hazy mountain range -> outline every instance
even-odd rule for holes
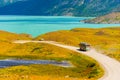
[[[64,15],[81,16],[98,16],[106,14],[113,12],[120,12],[120,0],[0,0],[0,5],[3,5],[1,6],[0,7],[0,15],[43,15],[48,16],[53,15],[51,16],[55,15],[59,16]]]

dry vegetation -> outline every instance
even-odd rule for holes
[[[61,31],[51,32],[40,36],[36,38],[38,40],[42,38],[44,38],[46,40],[50,40],[64,43],[65,44],[71,45],[78,46],[79,43],[81,42],[85,42],[89,43],[93,46],[99,51],[102,53],[103,53],[120,61],[120,28],[118,27],[114,28],[105,28],[95,29],[83,28],[79,28],[73,29],[68,31],[68,30]]]
[[[21,39],[25,40],[28,39],[32,39],[30,35],[26,34],[22,33],[24,34],[19,34],[11,33],[3,31],[0,31],[0,35],[1,33],[0,38],[0,43],[2,41],[6,41],[19,40],[20,39],[21,41]]]
[[[9,74],[10,75],[5,76],[7,75],[2,75],[0,76],[0,80],[97,80],[95,79],[87,79],[81,78],[83,79],[77,78],[69,78],[68,76],[62,77],[56,77],[47,75],[45,76],[31,75],[24,75],[23,77],[23,75]]]
[[[0,52],[1,54],[0,55],[3,54],[4,55],[4,53],[8,50],[10,50],[17,45],[13,44],[12,45],[12,41],[17,40],[22,40],[20,39],[27,40],[32,39],[30,35],[26,34],[19,34],[11,33],[3,31],[0,31],[0,35],[1,33],[0,38]],[[2,59],[3,56],[0,56],[1,57]]]
[[[29,35],[23,34],[22,35],[0,31],[1,35],[2,34],[0,38],[0,45],[1,43],[0,50],[0,59],[12,58],[19,59],[28,59],[33,60],[38,59],[55,60],[61,61],[64,60],[70,61],[75,67],[69,68],[65,68],[57,66],[49,65],[35,65],[23,66],[25,65],[11,67],[7,68],[1,68],[0,71],[0,80],[36,80],[74,80],[72,79],[79,80],[95,80],[103,75],[103,71],[99,65],[96,61],[84,55],[65,49],[55,46],[47,44],[30,43],[22,44],[15,44],[10,41],[17,40],[22,39],[20,40],[27,39],[31,39]]]

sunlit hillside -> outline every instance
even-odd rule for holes
[[[10,32],[2,31],[0,29],[0,35],[1,33],[0,37],[0,41],[6,41],[19,40],[20,39],[21,41],[21,39],[25,40],[28,39],[26,40],[31,39],[31,36],[27,34],[22,33],[22,34],[8,33]]]
[[[25,65],[9,67],[7,68],[0,68],[0,80],[36,80],[34,79],[41,80],[74,80],[72,79],[79,80],[84,80],[82,79],[89,80],[95,80],[103,75],[103,71],[102,69],[97,62],[89,57],[86,56],[69,50],[55,46],[47,44],[39,43],[34,43],[18,44],[12,43],[13,40],[26,39],[31,39],[30,36],[24,34],[20,35],[12,33],[1,31],[0,32],[2,35],[1,34],[0,42],[1,46],[0,47],[0,59],[19,59],[36,60],[47,60],[64,61],[68,61],[75,67],[69,67],[67,68],[58,66],[48,65],[31,65],[25,66]]]
[[[46,44],[40,44],[29,43],[25,44],[19,45],[16,46],[12,49],[5,52],[4,54],[0,53],[0,56],[9,59],[9,58],[18,59],[28,59],[33,60],[37,59],[48,60],[54,60],[61,61],[65,60],[70,62],[75,67],[67,68],[57,66],[49,65],[36,65],[22,66],[18,66],[2,69],[0,69],[0,79],[1,77],[1,76],[6,79],[10,78],[13,80],[16,79],[14,80],[25,78],[25,80],[29,80],[29,77],[32,80],[33,80],[33,78],[43,79],[46,80],[50,79],[51,80],[57,80],[61,79],[66,80],[78,79],[76,80],[82,79],[95,80],[103,75],[103,71],[99,65],[96,61],[86,56],[69,50],[54,46]],[[13,77],[13,76],[17,76],[18,77]],[[26,77],[27,75],[27,79]],[[7,78],[6,77],[7,75]]]
[[[77,45],[81,42],[86,42],[90,44],[92,44],[90,45],[96,48],[96,49],[102,53],[103,53],[120,61],[120,28],[118,27],[114,28],[104,28],[96,29],[82,28],[78,28],[70,30],[66,30],[53,32],[48,33],[40,36],[35,39],[37,40],[41,40],[39,39],[44,38],[46,40],[56,41],[59,42],[70,45],[79,46]]]
[[[0,31],[0,35],[1,33],[0,38],[0,53],[4,54],[5,51],[11,49],[16,45],[11,43],[13,42],[11,41],[18,40],[22,40],[20,39],[24,40],[28,39],[27,40],[31,39],[31,36],[27,34],[19,34],[11,33],[4,31]],[[2,56],[1,55],[1,57],[2,57]]]

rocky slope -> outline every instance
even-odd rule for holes
[[[51,0],[26,0],[24,1],[19,1],[13,4],[8,5],[4,7],[1,7],[0,10],[0,14],[3,15],[46,15],[44,16],[49,15],[50,17],[50,15],[54,16],[53,15],[61,16],[65,15],[76,16],[98,16],[113,12],[118,11],[120,11],[120,0],[53,0],[55,1]]]
[[[114,24],[120,24],[120,12],[113,12],[115,13],[111,13],[107,15],[95,18],[96,19],[86,20],[83,22],[88,23],[98,23],[96,24],[101,23],[105,24],[103,23]]]

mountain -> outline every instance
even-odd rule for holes
[[[17,0],[0,0],[0,7],[2,7],[13,3],[19,1]]]
[[[86,20],[83,22],[87,23],[98,23],[96,24],[101,23],[105,24],[103,23],[116,24],[120,24],[120,12],[115,12],[102,16],[98,17],[94,19]]]
[[[47,15],[48,14],[49,16],[49,13],[47,13],[47,9],[48,10],[54,6],[56,3],[57,5],[57,0],[53,2],[53,0],[27,0],[23,1],[19,1],[13,4],[8,5],[4,7],[1,7],[0,10],[0,14],[3,15]]]
[[[48,11],[54,13],[54,15],[68,15],[83,16],[99,16],[113,12],[120,11],[120,0],[60,0],[62,1],[58,3],[60,4],[55,5],[54,8],[53,8],[50,10]]]
[[[46,15],[50,16],[51,14],[51,16],[55,15],[59,16],[63,15],[78,16],[99,16],[113,12],[120,12],[120,0],[53,0],[55,1],[51,0],[26,0],[22,1],[20,0],[12,4],[7,5],[3,7],[0,7],[0,15],[41,15],[48,16]]]

